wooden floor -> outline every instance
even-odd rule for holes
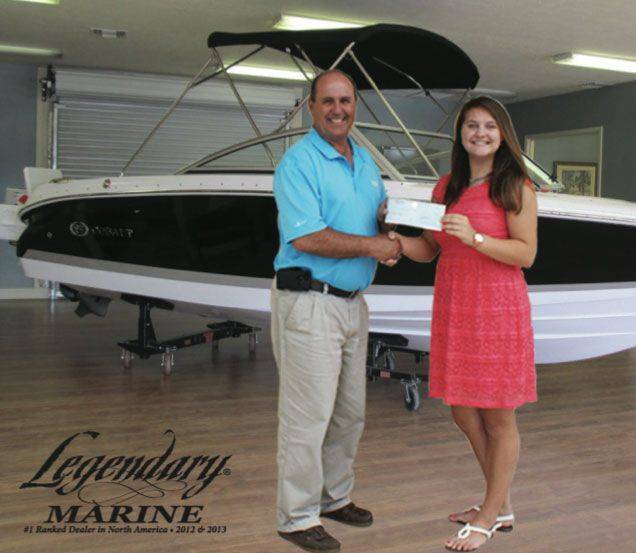
[[[275,451],[277,378],[266,331],[254,357],[249,355],[246,338],[225,341],[214,356],[206,345],[179,351],[172,377],[162,377],[158,358],[136,362],[128,372],[121,368],[116,340],[135,337],[137,316],[134,307],[113,303],[108,318],[76,318],[71,304],[59,301],[52,312],[45,301],[0,301],[1,404],[0,433],[0,552],[196,552],[299,552],[275,533]],[[545,553],[636,551],[636,349],[599,359],[576,363],[539,367],[539,403],[521,408],[519,415],[523,451],[512,495],[518,521],[512,534],[498,535],[481,549],[488,552]],[[444,539],[459,528],[445,521],[447,512],[479,502],[483,483],[469,447],[449,419],[448,409],[436,400],[424,400],[419,412],[405,411],[399,383],[381,381],[368,385],[367,426],[358,451],[354,501],[373,510],[376,523],[364,530],[326,521],[325,527],[342,541],[344,552],[441,552]],[[29,481],[58,444],[73,434],[90,430],[100,433],[94,441],[83,435],[61,455],[159,456],[168,444],[166,429],[176,432],[176,446],[171,458],[200,455],[233,455],[226,466],[232,470],[189,501],[182,501],[178,493],[169,490],[163,498],[133,498],[128,505],[203,505],[202,524],[227,526],[226,534],[176,533],[177,525],[164,524],[174,532],[154,535],[127,533],[40,534],[35,530],[48,516],[51,505],[83,505],[75,492],[62,497],[49,488],[18,489],[21,483]],[[201,329],[203,319],[159,312],[153,315],[160,337]],[[99,525],[92,522],[76,526],[96,529]]]

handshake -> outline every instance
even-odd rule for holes
[[[390,230],[388,233],[383,233],[379,234],[373,238],[373,244],[371,250],[372,257],[373,257],[382,264],[392,267],[398,262],[403,252],[403,247],[400,239],[400,235]]]
[[[381,233],[374,238],[375,246],[372,250],[372,256],[381,263],[390,267],[394,266],[399,260],[403,252],[403,245],[399,239],[400,235],[392,231],[385,233]],[[378,208],[377,214],[377,218],[382,228],[387,229],[385,223],[385,219],[388,211],[387,206],[387,200],[384,200]]]

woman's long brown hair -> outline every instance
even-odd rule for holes
[[[468,155],[462,143],[461,132],[468,111],[474,108],[482,108],[489,112],[497,124],[501,135],[501,144],[494,157],[491,181],[489,188],[489,196],[492,202],[508,211],[513,211],[518,214],[522,208],[522,188],[525,181],[529,179],[521,151],[510,116],[504,106],[496,100],[486,96],[481,96],[470,100],[462,107],[455,124],[455,140],[452,152],[451,169],[451,176],[444,195],[444,204],[449,206],[456,202],[464,190],[469,187],[470,171]]]

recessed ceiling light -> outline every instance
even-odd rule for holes
[[[351,22],[332,20],[322,19],[291,15],[282,14],[273,27],[277,29],[286,30],[310,30],[329,29],[352,28],[362,27],[363,25]]]
[[[563,53],[552,57],[553,63],[568,65],[600,69],[628,73],[636,73],[636,60],[631,59],[594,55],[575,53]]]
[[[0,53],[24,55],[50,57],[62,57],[62,52],[58,49],[27,47],[9,44],[0,44]]]
[[[262,77],[277,79],[300,81],[306,81],[305,76],[300,71],[286,70],[264,67],[238,65],[227,69],[228,73],[239,75]],[[307,71],[308,78],[313,78],[313,74]]]
[[[90,28],[91,32],[102,38],[115,39],[126,38],[127,34],[127,30],[120,30],[97,28]]]
[[[18,1],[28,2],[35,3],[40,3],[44,4],[57,5],[59,4],[59,0],[15,0]]]

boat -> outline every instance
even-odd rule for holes
[[[435,102],[434,91],[465,90],[464,96],[476,87],[480,75],[470,58],[456,45],[437,34],[411,27],[381,24],[355,29],[253,33],[212,33],[208,39],[211,56],[183,93],[212,77],[226,78],[254,129],[255,137],[207,156],[169,176],[126,176],[132,158],[119,176],[77,180],[64,178],[57,169],[26,171],[27,189],[18,206],[3,206],[4,220],[15,219],[5,225],[4,238],[14,229],[18,256],[27,277],[61,283],[66,295],[86,302],[91,310],[104,315],[107,300],[138,296],[153,298],[172,309],[256,325],[266,324],[270,313],[269,294],[277,245],[276,209],[272,193],[273,169],[285,150],[309,129],[288,127],[288,123],[308,99],[295,106],[275,132],[263,136],[236,90],[219,51],[224,46],[255,45],[255,49],[236,64],[266,47],[279,51],[305,72],[337,67],[351,75],[366,107],[366,93],[373,90],[394,117],[396,125],[384,125],[370,109],[374,122],[357,122],[350,136],[369,151],[381,169],[389,197],[429,200],[438,176],[448,171],[453,138],[437,131],[408,129],[391,107],[383,90],[409,90]],[[525,271],[531,301],[537,363],[556,363],[590,358],[636,347],[636,203],[625,201],[559,194],[559,183],[528,157],[525,164],[538,191],[539,217],[539,252],[533,267]],[[394,268],[379,267],[374,283],[366,292],[372,332],[403,335],[411,349],[427,352],[429,348],[434,266],[403,260]]]

